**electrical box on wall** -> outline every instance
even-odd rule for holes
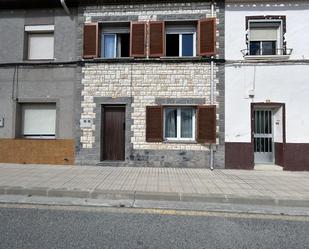
[[[2,117],[0,117],[0,127],[4,127],[4,118]]]
[[[93,119],[89,119],[85,118],[86,119],[80,119],[80,127],[83,128],[91,128],[93,123],[92,120]]]

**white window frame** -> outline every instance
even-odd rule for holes
[[[183,141],[192,142],[196,141],[195,133],[196,131],[196,108],[191,106],[180,106],[182,107],[176,106],[166,106],[164,107],[163,124],[164,140],[169,141]],[[168,108],[172,108],[177,109],[177,133],[176,137],[167,137],[165,136],[165,132],[166,126],[165,128],[166,122],[166,109]],[[181,135],[181,109],[191,109],[193,113],[192,118],[192,137],[190,138],[182,138]]]
[[[26,56],[25,60],[54,60],[55,54],[55,42],[54,29],[54,25],[26,25],[25,28],[26,37],[27,41],[27,46],[25,49],[27,50],[25,54]],[[29,38],[31,34],[52,34],[53,36],[53,56],[50,58],[30,58],[30,51]]]
[[[166,42],[166,35],[171,34],[178,34],[179,36],[179,57],[195,57],[196,55],[196,31],[192,32],[194,31],[189,32],[191,31],[185,32],[187,31],[167,31],[165,34],[165,44]],[[193,36],[193,55],[191,56],[182,56],[182,35],[184,35],[185,34],[192,34]],[[165,50],[167,49],[165,45]],[[168,51],[165,51],[165,55],[166,53]]]
[[[281,19],[261,19],[263,20],[257,19],[252,19],[248,21],[248,34],[249,32],[248,39],[248,50],[250,55],[251,32],[251,23],[271,23],[278,22],[277,34],[276,45],[276,53],[273,55],[268,55],[270,56],[274,56],[278,55],[278,50],[283,48],[283,23]],[[251,55],[254,56],[266,56],[262,54],[263,45],[263,40],[260,41],[260,54],[258,55]]]

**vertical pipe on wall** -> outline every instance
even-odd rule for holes
[[[211,75],[210,98],[211,105],[215,104],[214,103],[214,60],[213,62],[214,56],[212,56],[211,59]],[[214,168],[214,151],[213,146],[214,145],[210,144],[210,169],[213,170]],[[214,1],[212,1],[211,4],[211,17],[214,17]]]

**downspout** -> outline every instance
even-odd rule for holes
[[[213,62],[214,56],[212,56],[211,59],[211,76],[210,97],[210,102],[212,106],[214,103],[214,60]],[[213,170],[214,170],[214,151],[213,144],[210,144],[210,169]],[[214,1],[212,1],[211,4],[211,17],[214,17]]]
[[[65,0],[60,0],[60,2],[63,8],[67,14],[68,15],[70,16],[71,14],[65,2]]]

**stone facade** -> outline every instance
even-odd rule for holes
[[[209,167],[209,144],[174,142],[160,142],[152,143],[146,142],[145,132],[146,106],[161,104],[189,105],[210,104],[211,68],[209,60],[197,58],[191,59],[149,59],[130,59],[100,60],[86,63],[82,69],[81,92],[81,98],[76,107],[80,112],[76,118],[77,124],[80,118],[92,119],[93,123],[92,128],[80,128],[76,134],[77,140],[76,150],[78,164],[100,164],[100,147],[101,111],[102,105],[115,104],[121,104],[126,106],[126,140],[125,161],[119,165],[142,166],[183,167]],[[204,2],[194,2],[190,3],[177,2],[171,3],[85,6],[79,8],[79,18],[80,26],[87,22],[100,21],[109,21],[164,20],[189,20],[210,17],[211,13],[210,3]],[[215,167],[224,167],[223,139],[224,129],[224,67],[219,63],[214,63],[214,97],[217,108],[217,142],[215,146]],[[215,7],[215,14],[217,18],[217,46],[218,52],[217,59],[224,58],[224,40],[223,36],[224,22],[224,6],[219,2]]]

